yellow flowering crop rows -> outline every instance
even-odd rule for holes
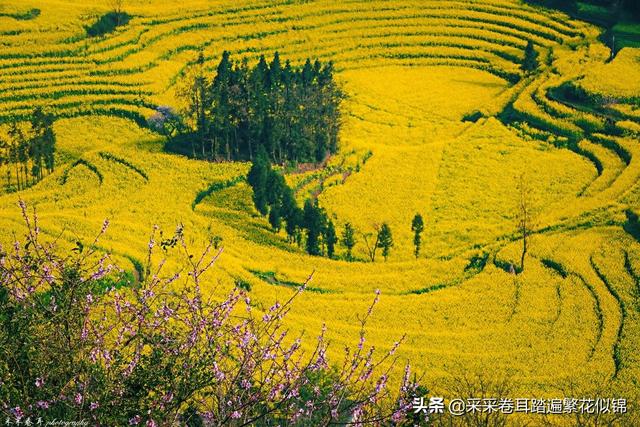
[[[293,329],[313,335],[327,322],[333,356],[341,357],[342,345],[358,341],[358,319],[380,288],[383,297],[371,320],[367,342],[382,350],[407,333],[398,355],[411,359],[431,390],[445,392],[448,374],[493,369],[516,373],[518,392],[534,396],[557,395],[551,387],[574,381],[586,391],[593,381],[612,379],[612,391],[628,393],[639,378],[640,318],[634,291],[640,272],[640,245],[625,229],[628,211],[640,212],[640,176],[639,115],[632,102],[640,96],[636,50],[625,49],[607,65],[608,50],[596,40],[597,29],[556,12],[534,8],[516,0],[352,1],[276,2],[207,0],[124,2],[133,20],[109,36],[85,38],[83,28],[109,9],[100,1],[6,0],[5,10],[21,12],[37,6],[42,12],[36,19],[20,21],[0,16],[0,86],[0,119],[25,114],[38,104],[61,116],[55,126],[58,142],[57,169],[38,184],[19,193],[0,193],[0,242],[7,243],[22,226],[16,202],[21,198],[37,208],[43,232],[69,243],[91,239],[107,217],[112,223],[101,245],[128,269],[144,259],[148,236],[156,223],[168,234],[181,223],[194,250],[214,236],[221,236],[224,252],[206,291],[224,292],[238,279],[248,282],[258,310],[290,295],[293,287],[315,271],[310,287],[294,305],[289,322]],[[201,51],[211,72],[224,49],[251,61],[277,52],[298,65],[308,57],[335,61],[337,76],[346,93],[340,149],[324,170],[286,176],[301,201],[322,184],[318,202],[334,220],[339,235],[347,221],[356,228],[355,262],[308,256],[282,233],[274,233],[253,207],[250,186],[239,181],[196,202],[196,197],[214,183],[230,181],[247,174],[248,163],[207,163],[163,153],[164,138],[114,114],[149,117],[155,104],[181,107],[174,93],[180,78]],[[522,275],[510,274],[508,264],[519,265],[522,245],[516,230],[520,176],[526,179],[534,232]],[[555,89],[569,81],[597,96],[621,98],[603,113],[552,95]],[[390,224],[395,244],[387,261],[369,262],[364,238],[383,222]],[[519,67],[528,39],[540,54],[540,70],[527,76]],[[413,255],[411,220],[417,212],[424,217],[423,249],[418,260]],[[613,116],[620,133],[607,133],[606,121]],[[5,165],[0,166],[0,183],[13,171]],[[130,162],[135,169],[112,160],[113,156]]]

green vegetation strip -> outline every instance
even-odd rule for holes
[[[609,292],[614,298],[617,301],[621,315],[621,321],[618,327],[616,338],[613,349],[614,369],[613,379],[617,376],[622,366],[622,360],[620,347],[624,325],[627,315],[626,307],[624,302],[617,291],[598,267],[594,261],[593,254],[590,258],[590,263],[593,269],[602,282],[604,283]]]
[[[192,208],[193,210],[207,197],[214,193],[234,186],[241,182],[245,181],[246,179],[245,175],[241,175],[225,181],[218,181],[213,183],[206,189],[199,192],[196,196],[192,204]]]
[[[145,171],[126,160],[115,156],[107,152],[99,152],[99,154],[103,159],[113,161],[122,165],[129,168],[142,177],[145,181],[149,180],[148,176]]]
[[[287,287],[292,288],[298,288],[302,286],[302,283],[299,283],[285,280],[281,280],[276,277],[276,272],[267,271],[265,272],[257,270],[249,270],[249,272],[259,279],[269,284],[274,285]],[[323,294],[331,293],[334,292],[325,289],[307,286],[305,290],[308,291]]]
[[[634,283],[634,287],[631,292],[634,298],[635,307],[637,312],[640,313],[640,276],[637,275],[631,263],[631,259],[628,251],[624,251],[624,266],[627,273],[630,277]]]
[[[597,346],[601,339],[604,331],[604,317],[602,309],[600,297],[599,296],[592,285],[580,274],[568,271],[565,266],[556,261],[549,259],[542,259],[541,261],[544,266],[552,270],[566,280],[569,276],[577,278],[582,283],[592,296],[594,303],[594,311],[596,315],[598,324],[597,329],[596,338],[590,351],[589,360],[593,357]],[[614,362],[616,357],[614,353]]]
[[[86,167],[98,177],[100,184],[102,184],[104,178],[102,174],[95,165],[83,159],[78,159],[67,169],[66,169],[61,178],[61,184],[65,185],[68,179],[68,176],[71,170],[80,165],[82,165]]]

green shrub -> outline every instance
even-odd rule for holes
[[[480,119],[484,117],[483,113],[478,110],[474,110],[473,112],[468,113],[463,116],[462,121],[465,122],[471,122],[475,123],[476,122]]]
[[[102,36],[112,32],[119,26],[125,25],[131,20],[131,16],[125,12],[110,12],[100,17],[93,25],[84,28],[90,37]]]
[[[0,13],[0,16],[4,16],[13,18],[17,20],[29,20],[37,18],[41,13],[41,10],[37,8],[33,8],[23,13]]]

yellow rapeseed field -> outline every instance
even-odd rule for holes
[[[608,64],[608,50],[597,41],[598,29],[556,12],[531,7],[517,0],[185,1],[152,0],[124,1],[133,20],[110,35],[87,39],[82,28],[110,9],[100,0],[5,0],[0,13],[9,14],[40,8],[40,16],[26,21],[0,15],[0,120],[28,114],[37,104],[61,117],[56,123],[58,168],[38,184],[17,193],[0,192],[0,241],[7,243],[22,230],[18,199],[37,209],[43,233],[70,243],[91,239],[107,217],[112,223],[101,245],[130,270],[145,257],[147,240],[154,223],[170,233],[180,223],[195,249],[213,235],[221,236],[224,249],[208,291],[223,292],[239,278],[251,284],[250,295],[260,308],[292,294],[291,282],[300,283],[315,270],[311,288],[298,299],[288,320],[292,328],[312,336],[327,322],[334,357],[341,357],[343,344],[358,342],[359,318],[380,288],[382,296],[369,325],[367,342],[382,351],[406,333],[408,337],[397,354],[412,361],[432,391],[446,393],[446,378],[464,371],[513,373],[515,392],[526,396],[557,397],[559,385],[573,383],[586,396],[595,384],[607,384],[612,394],[631,397],[638,390],[640,337],[640,244],[628,231],[628,212],[640,213],[640,112],[640,50],[625,48]],[[140,126],[158,104],[180,107],[175,88],[201,51],[212,74],[224,49],[251,62],[275,52],[299,65],[308,57],[333,61],[346,96],[339,152],[328,161],[341,172],[324,176],[316,171],[286,177],[292,185],[311,177],[298,193],[300,200],[320,187],[319,201],[340,230],[349,221],[356,229],[355,262],[310,256],[270,228],[253,206],[250,187],[243,181],[196,201],[197,195],[213,184],[246,175],[249,163],[209,163],[163,152],[164,138]],[[520,263],[522,242],[517,233],[520,176],[528,183],[527,197],[534,221],[524,272],[514,276],[507,266]],[[387,261],[368,262],[363,235],[384,221],[391,226],[395,244]],[[601,113],[569,101],[553,90],[570,81],[588,93],[612,100]],[[540,71],[527,76],[519,67],[528,39],[540,54]],[[413,255],[411,220],[417,212],[425,218],[422,255],[416,260]],[[609,132],[606,122],[613,116],[618,132]],[[130,162],[135,169],[113,160],[113,156]],[[11,171],[0,165],[0,181]],[[482,266],[473,266],[471,259],[483,259]],[[477,120],[464,120],[477,111]]]

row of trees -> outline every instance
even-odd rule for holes
[[[374,233],[361,233],[370,260],[374,263],[378,248],[382,250],[382,255],[386,261],[394,244],[392,232],[387,222],[380,225],[374,225]],[[341,236],[341,243],[346,251],[345,256],[347,260],[353,260],[353,249],[357,243],[357,231],[351,223],[347,222],[344,226]],[[424,222],[421,214],[416,214],[413,219],[411,225],[411,229],[414,235],[413,241],[414,247],[414,254],[417,260],[421,252],[422,242],[422,233],[424,230]]]
[[[297,205],[293,191],[286,183],[282,175],[271,167],[268,155],[264,147],[259,147],[254,161],[247,177],[248,182],[253,190],[253,199],[256,209],[263,215],[268,215],[269,222],[276,233],[282,229],[283,223],[290,242],[297,242],[300,247],[304,236],[307,238],[305,244],[307,252],[312,255],[325,255],[329,257],[334,256],[337,239],[333,223],[328,217],[325,210],[319,207],[317,203],[309,199],[305,203],[302,209]]]
[[[260,147],[247,177],[247,181],[253,190],[253,201],[256,208],[262,215],[267,215],[273,230],[279,232],[284,226],[290,242],[296,242],[300,247],[304,238],[306,251],[312,255],[319,255],[333,258],[339,241],[333,221],[329,218],[325,210],[318,206],[317,200],[307,199],[302,210],[297,204],[293,191],[286,183],[282,175],[272,167],[264,147]],[[394,244],[391,228],[387,223],[374,226],[375,233],[361,233],[370,259],[374,263],[378,248],[382,250],[382,256],[387,259]],[[350,223],[346,223],[341,236],[341,244],[346,250],[346,260],[353,260],[353,249],[358,241],[356,229]],[[412,221],[411,228],[414,234],[414,256],[419,257],[422,242],[421,235],[424,229],[424,222],[421,214],[416,214]]]
[[[304,238],[306,251],[311,255],[334,257],[336,245],[340,242],[346,250],[345,259],[353,260],[353,249],[358,241],[356,230],[351,223],[346,223],[340,239],[338,238],[334,224],[324,209],[318,206],[317,200],[307,199],[302,210],[297,204],[293,191],[286,183],[282,175],[272,168],[266,153],[262,147],[258,152],[246,179],[253,190],[253,199],[256,209],[263,215],[267,215],[273,230],[279,232],[284,226],[290,242],[296,242],[300,247]],[[382,250],[382,256],[387,259],[394,244],[392,232],[388,223],[374,226],[375,233],[361,233],[370,259],[374,263],[378,248]],[[412,221],[411,228],[414,234],[414,255],[418,259],[422,244],[421,235],[424,229],[424,222],[420,214],[416,214]]]
[[[153,120],[157,127],[163,128],[166,120],[172,133],[179,133],[181,129],[187,130],[187,134],[178,139],[184,151],[191,151],[192,156],[211,160],[252,160],[260,147],[264,148],[271,162],[318,162],[337,149],[340,124],[340,103],[343,98],[343,93],[334,80],[332,63],[311,62],[308,58],[303,67],[293,67],[288,60],[283,66],[277,51],[269,64],[262,55],[256,66],[250,67],[246,59],[241,62],[232,62],[229,53],[225,51],[218,65],[215,77],[211,79],[205,72],[203,54],[188,73],[178,93],[187,106],[185,112],[187,118],[185,127],[176,126],[175,116],[159,113]]]
[[[6,136],[0,138],[0,166],[6,165],[6,185],[8,189],[21,190],[41,180],[47,174],[53,172],[55,165],[55,152],[56,136],[53,128],[54,115],[44,112],[42,108],[36,107],[29,120],[28,124],[15,121],[9,123]]]

